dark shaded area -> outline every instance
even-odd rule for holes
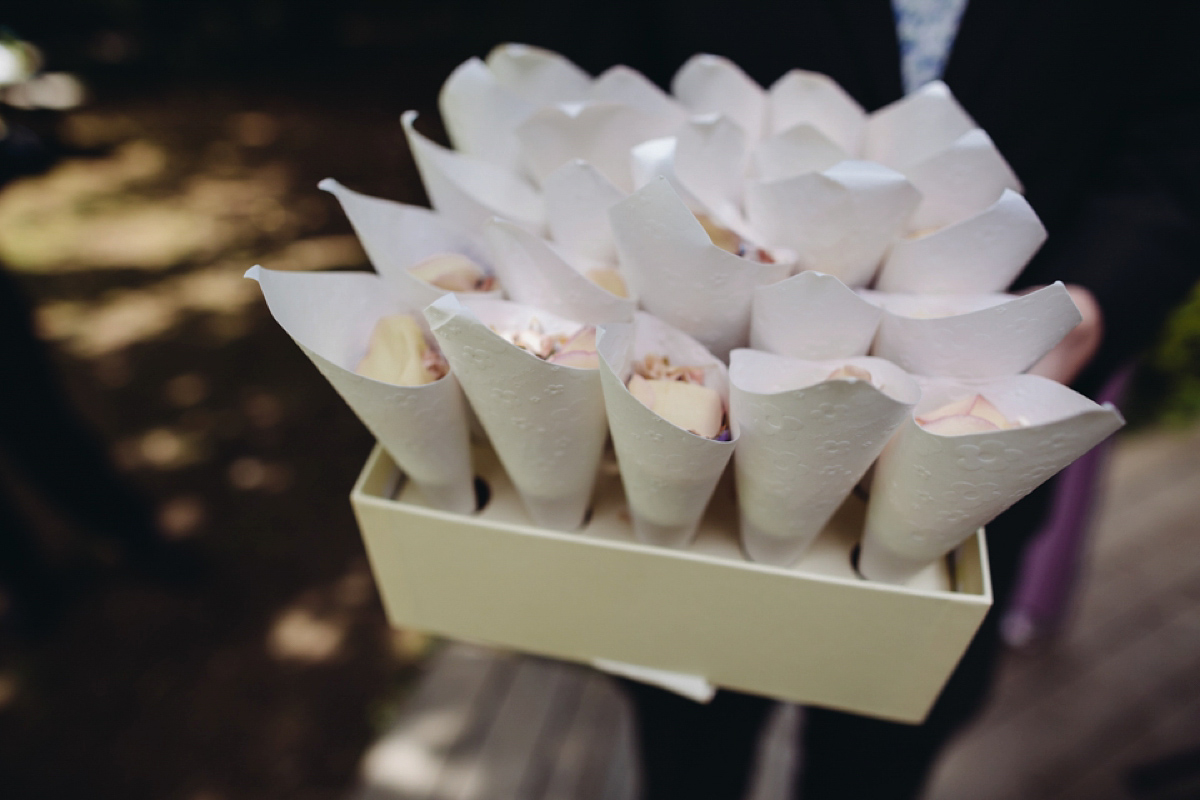
[[[70,404],[96,434],[167,535],[201,554],[208,570],[188,585],[151,579],[132,569],[121,547],[75,520],[9,463],[0,475],[13,490],[63,608],[32,642],[6,618],[0,630],[0,796],[159,798],[339,797],[354,780],[361,752],[377,730],[381,703],[405,687],[420,639],[398,640],[385,624],[346,495],[372,444],[370,437],[256,298],[197,298],[192,276],[233,276],[298,239],[351,236],[335,202],[314,188],[330,174],[363,191],[420,202],[422,195],[396,121],[404,100],[351,67],[341,67],[318,86],[300,74],[259,70],[246,80],[233,80],[246,63],[223,72],[206,56],[194,71],[166,69],[152,57],[112,66],[86,55],[86,44],[102,24],[61,26],[55,5],[25,4],[38,18],[18,30],[29,38],[44,30],[48,68],[79,68],[93,94],[85,108],[66,115],[3,110],[6,123],[21,125],[52,151],[37,176],[5,189],[47,205],[46,236],[59,237],[79,227],[82,250],[70,259],[13,263],[14,278],[34,305],[36,326],[55,344],[51,355]],[[162,208],[205,221],[268,202],[294,212],[283,226],[217,227],[206,246],[146,260],[130,240],[116,236],[102,265],[85,262],[96,249],[88,221],[147,220],[129,232],[154,234]],[[82,312],[74,339],[47,328],[47,308]],[[275,132],[250,145],[238,126],[247,113]],[[147,146],[162,165],[113,175]],[[70,467],[77,454],[54,451],[52,441],[42,443],[46,464]],[[141,331],[128,313],[141,307],[161,329]],[[114,180],[76,195],[63,175],[80,182]],[[106,327],[120,335],[106,344],[80,345]],[[352,256],[325,256],[324,266],[363,266]],[[10,360],[0,386],[23,379]],[[147,10],[148,39],[159,29]],[[428,105],[433,94],[423,85],[417,91]],[[74,486],[84,496],[100,487]]]

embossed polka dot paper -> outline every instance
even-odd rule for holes
[[[1011,429],[965,435],[939,435],[926,430],[912,417],[903,425],[876,464],[860,567],[868,577],[900,583],[960,544],[977,529],[1122,426],[1121,416],[1110,407],[1103,407],[1053,381],[1033,375],[1015,375],[996,378],[971,380],[922,379],[922,397],[915,410],[918,415],[969,395],[980,394],[991,400],[1006,416],[1024,423]]]
[[[362,349],[381,302],[423,309],[453,373],[444,386],[462,386],[537,524],[572,531],[583,521],[605,437],[611,431],[635,525],[645,541],[684,546],[731,455],[735,459],[750,557],[788,563],[883,449],[872,497],[867,572],[880,579],[903,581],[911,564],[937,559],[978,526],[1120,426],[1120,416],[1069,391],[1017,373],[1029,368],[1080,319],[1061,283],[1019,298],[1002,293],[1046,238],[1004,156],[944,85],[937,81],[870,115],[826,76],[795,69],[764,88],[722,56],[698,55],[681,66],[668,93],[626,66],[592,77],[560,54],[524,45],[503,45],[456,68],[443,86],[438,103],[452,147],[430,140],[413,111],[400,121],[434,210],[363,196],[331,180],[321,184],[341,201],[381,278],[345,274],[323,276],[343,299],[321,309],[310,284],[257,272],[272,311],[416,482],[404,449],[418,439],[460,465],[466,457],[465,439],[401,433],[401,416],[380,421],[384,400],[405,395],[349,373],[352,356],[329,356],[316,341]],[[732,431],[719,441],[670,422],[628,389],[629,363],[654,349],[711,370]],[[541,361],[491,329],[535,320],[554,329],[598,326],[599,370]],[[473,260],[512,302],[455,296],[414,275],[413,264],[438,250]],[[990,432],[921,425],[911,412],[929,413],[931,398],[953,403],[978,394],[1014,427]],[[738,353],[731,397],[723,361]],[[796,378],[789,386],[769,383],[780,374]]]
[[[551,364],[505,340],[494,331],[527,329],[533,319],[548,333],[572,333],[581,326],[538,309],[507,301],[482,299],[466,305],[453,295],[446,295],[424,311],[434,335],[536,525],[570,531],[581,526],[592,492],[608,430],[598,370]]]
[[[363,360],[374,326],[385,315],[406,313],[423,322],[420,312],[423,302],[408,300],[382,277],[366,273],[324,273],[276,271],[253,267],[246,275],[259,283],[272,315],[308,356],[434,506],[459,513],[469,513],[476,508],[468,436],[467,406],[453,372],[434,382],[418,386],[396,386],[356,374],[356,366]]]
[[[651,354],[668,356],[673,363],[693,365],[705,369],[705,385],[717,390],[728,409],[729,390],[726,366],[696,340],[646,313],[638,313],[633,325],[602,325],[598,346],[602,361],[600,368],[608,420],[635,529],[642,541],[681,547],[690,541],[717,482],[736,448],[736,434],[730,441],[719,441],[692,434],[665,420],[632,395],[626,385],[631,373],[631,364]]]

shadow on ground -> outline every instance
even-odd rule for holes
[[[320,798],[340,796],[353,781],[359,759],[420,656],[422,641],[388,632],[348,502],[348,491],[373,442],[367,433],[265,310],[256,285],[240,276],[253,263],[293,269],[364,267],[366,262],[333,198],[316,190],[317,180],[330,175],[359,190],[413,202],[423,201],[397,122],[400,106],[279,89],[178,87],[97,102],[58,121],[65,141],[91,155],[64,159],[48,173],[12,184],[0,194],[0,260],[16,273],[36,308],[40,335],[52,345],[67,391],[87,420],[110,444],[115,463],[157,508],[163,532],[198,549],[210,568],[195,585],[163,585],[132,577],[100,543],[30,500],[43,543],[58,568],[76,576],[77,594],[60,623],[35,645],[0,633],[0,795],[5,797]]]

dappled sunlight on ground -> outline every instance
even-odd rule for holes
[[[69,521],[39,520],[56,564],[80,580],[62,621],[42,645],[18,645],[0,636],[0,741],[10,785],[47,795],[215,799],[340,797],[356,779],[360,755],[429,644],[420,635],[392,633],[384,621],[346,495],[371,445],[370,436],[265,310],[257,284],[242,277],[256,262],[275,269],[367,268],[365,257],[333,198],[314,187],[330,175],[361,191],[417,203],[421,195],[391,106],[310,99],[308,87],[298,87],[294,96],[243,97],[236,91],[180,91],[94,106],[63,117],[63,139],[90,152],[0,190],[0,262],[17,274],[33,302],[38,332],[51,346],[69,395],[106,442],[118,467],[146,495],[164,537],[198,548],[209,569],[196,584],[174,585],[114,569],[109,544]],[[71,769],[62,769],[60,753],[72,753]]]

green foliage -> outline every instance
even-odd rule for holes
[[[1155,422],[1177,426],[1189,424],[1200,418],[1200,284],[1198,284],[1183,303],[1167,319],[1157,345],[1151,353],[1135,387],[1134,415],[1140,422]]]

